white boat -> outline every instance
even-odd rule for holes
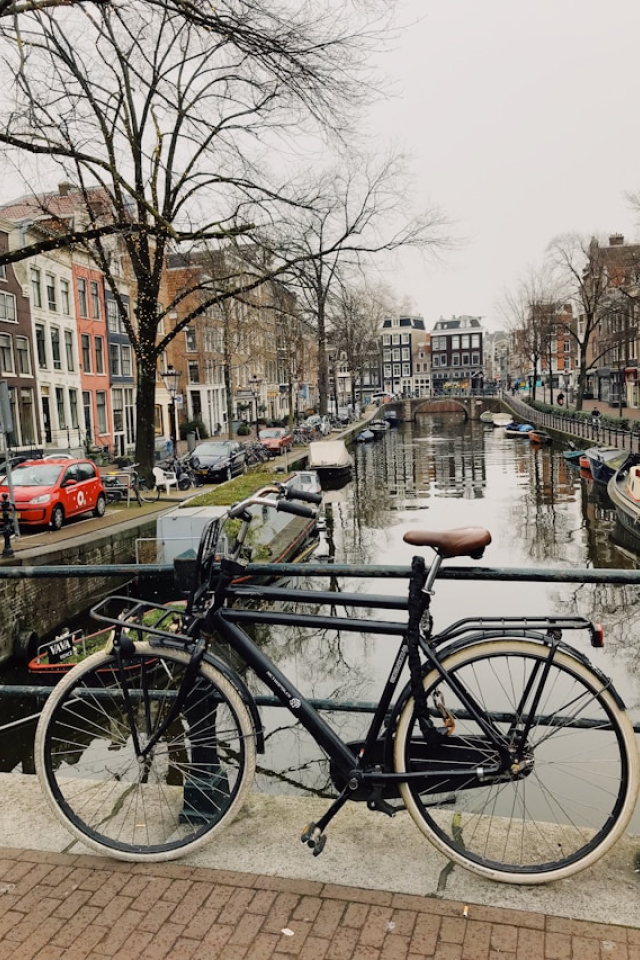
[[[350,474],[353,466],[353,460],[343,440],[324,440],[309,443],[308,468],[319,475],[321,480],[345,478]]]
[[[501,427],[504,428],[513,421],[513,417],[511,415],[504,413],[497,413],[493,415],[492,422],[493,426],[497,428]]]
[[[318,473],[312,470],[301,470],[296,472],[292,478],[285,485],[290,488],[318,494],[322,493],[320,481]]]

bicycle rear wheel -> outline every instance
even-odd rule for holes
[[[202,662],[184,705],[152,749],[142,756],[135,742],[143,749],[168,715],[191,657],[185,653],[139,643],[120,675],[114,655],[98,652],[71,670],[49,697],[37,728],[35,746],[37,772],[44,794],[57,817],[76,837],[98,851],[125,860],[164,861],[196,850],[230,822],[247,795],[255,770],[255,733],[249,713],[232,684],[210,665]]]
[[[423,681],[431,710],[440,696],[455,722],[455,730],[432,745],[425,744],[415,715],[413,698],[408,699],[398,720],[393,757],[397,771],[423,772],[424,778],[400,786],[407,809],[422,832],[450,859],[480,875],[505,882],[532,884],[562,879],[596,862],[622,834],[635,808],[640,778],[638,752],[632,724],[603,681],[582,662],[558,650],[545,677],[542,672],[550,650],[534,642],[507,639],[479,644],[449,656],[442,664],[483,708],[515,751],[512,764],[502,762],[495,748],[440,675],[433,670]],[[529,721],[531,725],[521,749],[515,749]]]

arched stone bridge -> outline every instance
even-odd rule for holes
[[[414,398],[395,401],[385,405],[385,410],[394,409],[402,420],[415,420],[418,414],[426,415],[431,414],[456,413],[464,412],[467,418],[471,420],[478,420],[483,412],[488,411],[499,412],[502,408],[498,397],[469,396],[465,395],[448,395],[432,397]]]

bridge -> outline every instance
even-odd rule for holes
[[[476,396],[448,394],[444,396],[409,398],[393,402],[385,405],[385,410],[394,409],[402,420],[415,420],[418,415],[464,413],[467,419],[474,420],[479,420],[482,413],[486,411],[498,412],[502,409],[499,398],[494,396]]]

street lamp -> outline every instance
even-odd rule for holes
[[[173,456],[177,458],[177,437],[176,406],[176,397],[178,393],[178,386],[181,375],[181,372],[176,370],[172,365],[168,365],[165,371],[160,373],[167,391],[170,397],[169,413],[172,450]]]
[[[255,418],[256,440],[258,439],[259,431],[259,412],[258,408],[259,394],[259,388],[262,381],[255,373],[249,379],[255,403]]]

